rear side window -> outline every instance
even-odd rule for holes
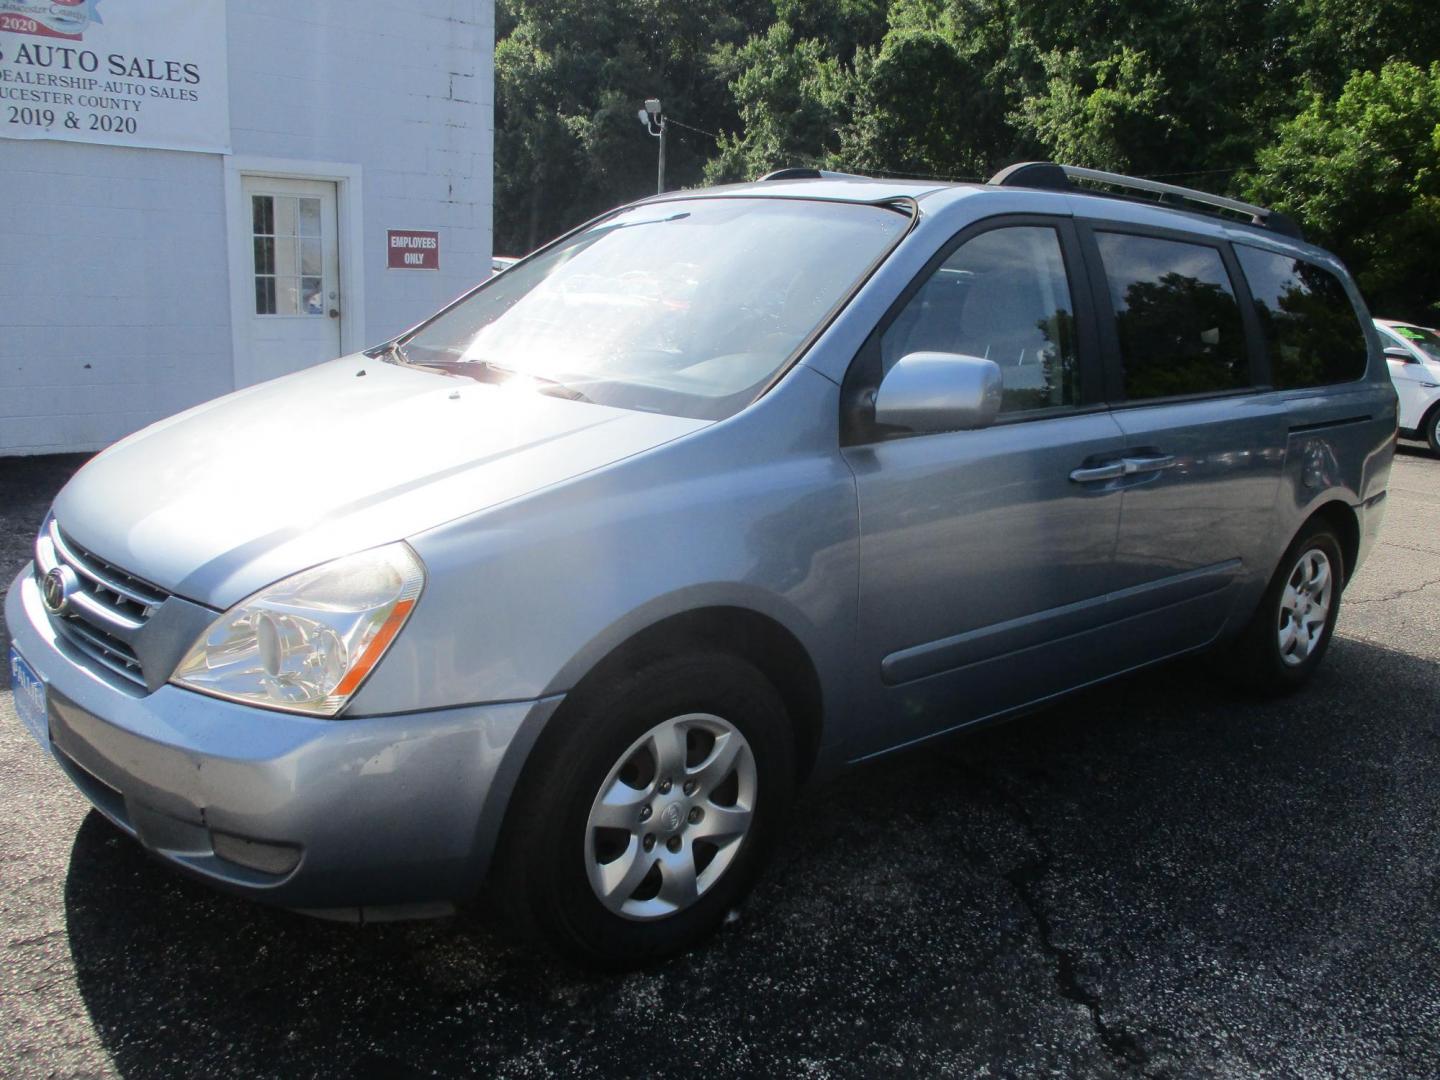
[[[1350,300],[1339,280],[1329,271],[1306,261],[1238,244],[1235,248],[1256,305],[1270,357],[1273,385],[1280,389],[1311,387],[1351,381],[1363,377],[1367,364],[1367,341]]]
[[[1097,232],[1096,236],[1114,308],[1124,375],[1125,397],[1132,400],[1221,392],[1246,387],[1251,381],[1240,310],[1220,252],[1210,246],[1119,233]]]

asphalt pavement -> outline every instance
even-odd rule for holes
[[[1049,711],[876,764],[809,791],[800,799],[774,865],[749,903],[712,943],[652,971],[612,977],[575,970],[514,945],[483,911],[437,922],[359,926],[324,923],[216,894],[165,869],[93,812],[18,724],[8,692],[0,692],[0,1076],[860,1076],[1440,1076],[1440,460],[1407,446],[1396,460],[1382,542],[1344,597],[1337,640],[1307,692],[1275,703],[1237,697],[1205,662],[1170,664],[1080,695]],[[18,571],[49,499],[81,458],[0,460],[0,575]]]

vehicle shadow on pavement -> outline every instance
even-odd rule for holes
[[[807,793],[754,900],[711,944],[650,971],[613,977],[578,971],[512,943],[484,917],[359,927],[325,923],[216,894],[157,865],[93,811],[77,833],[64,889],[69,939],[81,995],[120,1075],[701,1075],[951,1073],[1103,1075],[1230,1072],[1413,1074],[1434,1066],[1440,1004],[1440,902],[1434,889],[1440,857],[1440,664],[1348,639],[1337,639],[1314,685],[1300,696],[1258,704],[1235,696],[1205,663],[1172,664],[1084,694],[1044,713],[878,762]]]
[[[1397,454],[1407,457],[1414,457],[1428,459],[1435,459],[1440,456],[1431,451],[1428,446],[1422,443],[1408,443],[1401,441],[1397,441],[1396,448]]]

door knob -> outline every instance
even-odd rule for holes
[[[329,317],[333,319],[338,318],[340,314],[339,310],[335,308],[331,308],[328,312]]]

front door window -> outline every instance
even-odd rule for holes
[[[923,351],[961,354],[993,360],[1002,370],[1002,413],[1076,405],[1079,399],[1073,306],[1058,234],[1051,226],[996,227],[962,244],[924,283],[884,334],[881,343],[882,367],[885,372],[904,354]]]

